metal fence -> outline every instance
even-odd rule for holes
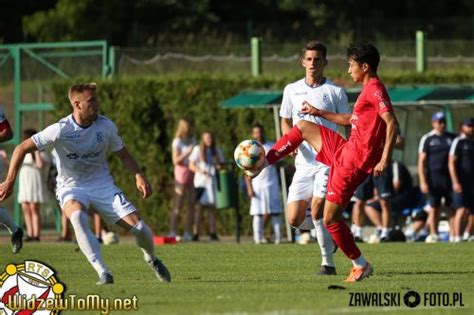
[[[242,74],[249,73],[251,68],[250,44],[241,44],[237,45],[226,45],[203,48],[160,47],[156,48],[116,48],[117,73],[121,75],[183,73],[190,72],[223,73],[228,72]],[[474,68],[474,41],[463,40],[433,41],[427,40],[425,44],[427,59],[427,68],[439,70],[458,68]],[[261,48],[262,54],[262,72],[268,74],[275,74],[298,70],[301,50],[305,43],[263,43]],[[416,41],[407,41],[379,42],[375,43],[382,54],[381,71],[400,70],[416,70]],[[347,45],[337,44],[328,44],[328,58],[331,70],[340,71],[345,71],[347,66],[346,53]]]

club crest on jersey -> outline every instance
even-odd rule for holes
[[[104,138],[103,133],[102,131],[98,131],[96,134],[96,139],[98,143],[99,143],[103,142]]]
[[[326,104],[330,104],[330,99],[328,95],[324,94],[323,97],[323,102]]]
[[[55,278],[55,272],[46,264],[35,261],[26,261],[22,264],[8,264],[5,268],[4,272],[0,276],[0,311],[7,315],[20,314],[52,314],[54,315],[59,313],[59,309],[54,306],[61,299],[66,287]]]

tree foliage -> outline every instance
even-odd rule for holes
[[[24,32],[29,40],[47,41],[107,39],[112,45],[133,46],[150,46],[181,43],[186,42],[197,45],[208,39],[218,42],[247,40],[252,35],[263,37],[267,40],[284,41],[303,41],[309,38],[318,38],[326,42],[357,40],[392,39],[404,40],[412,39],[416,30],[420,29],[426,31],[431,38],[460,39],[469,39],[474,37],[474,32],[472,28],[473,2],[466,0],[455,0],[449,1],[435,0],[375,2],[368,0],[327,0],[315,1],[293,0],[246,0],[238,1],[204,0],[200,1],[186,0],[137,0],[133,1],[105,0],[100,1],[86,0],[77,1],[57,0],[56,5],[46,10],[36,12],[23,18]]]

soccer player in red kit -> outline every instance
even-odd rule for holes
[[[347,52],[349,66],[348,71],[354,81],[362,84],[363,88],[354,106],[353,114],[339,114],[325,111],[318,109],[318,104],[309,104],[305,100],[301,106],[301,112],[318,116],[340,125],[347,126],[351,125],[351,135],[347,141],[337,133],[323,126],[303,120],[299,122],[285,135],[277,141],[266,157],[266,164],[272,164],[295,150],[304,139],[308,142],[318,151],[317,160],[331,167],[330,172],[323,221],[335,242],[348,258],[352,260],[353,267],[345,282],[352,282],[359,281],[373,274],[373,268],[366,260],[355,243],[351,231],[342,218],[342,214],[358,185],[362,183],[367,176],[372,173],[376,176],[381,175],[389,165],[391,156],[397,133],[397,121],[387,92],[383,84],[377,76],[377,69],[380,59],[379,51],[372,45],[367,43],[350,45]],[[245,172],[250,176],[255,176],[261,169]]]

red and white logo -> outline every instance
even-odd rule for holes
[[[54,272],[51,268],[44,264],[36,261],[25,261],[24,264],[8,264],[5,269],[4,273],[0,276],[0,314],[2,310],[6,315],[33,315],[58,314],[59,310],[54,308],[55,300],[61,299],[65,289],[63,284],[59,283],[55,277]]]

